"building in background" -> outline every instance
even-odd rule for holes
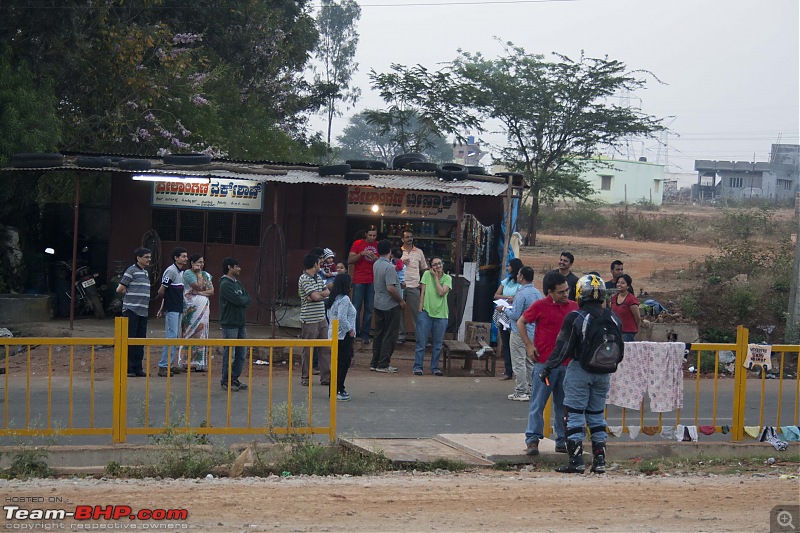
[[[777,201],[791,201],[800,189],[800,145],[773,144],[769,162],[759,162],[696,160],[697,184],[693,186],[692,197],[702,201],[717,197],[738,199],[761,198]]]
[[[612,204],[624,203],[629,204],[644,202],[656,205],[661,205],[663,201],[665,176],[664,165],[647,162],[646,158],[642,157],[637,161],[604,159],[598,164],[584,171],[581,176],[592,186],[595,192],[590,198]]]

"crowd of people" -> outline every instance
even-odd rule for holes
[[[611,277],[606,282],[594,271],[580,278],[572,272],[574,255],[565,251],[559,257],[558,268],[544,274],[540,290],[534,286],[534,269],[512,258],[496,293],[498,325],[505,370],[501,379],[515,381],[509,400],[530,402],[525,442],[528,455],[537,455],[544,432],[543,410],[552,394],[555,412],[566,415],[555,417],[556,451],[570,454],[568,463],[561,472],[584,472],[581,443],[588,422],[593,445],[593,471],[604,472],[605,422],[602,415],[610,374],[592,373],[574,362],[581,343],[586,343],[586,324],[595,317],[608,316],[620,329],[620,343],[633,341],[642,323],[632,281],[620,260],[610,263]],[[333,335],[332,321],[339,320],[336,394],[339,401],[351,400],[345,384],[357,341],[372,351],[370,370],[379,373],[397,373],[391,361],[396,345],[406,342],[405,311],[407,307],[416,329],[413,375],[423,375],[427,347],[431,348],[429,371],[433,376],[442,376],[439,361],[449,317],[447,295],[454,285],[441,257],[432,257],[429,266],[423,252],[415,246],[413,232],[407,229],[402,233],[403,246],[394,248],[388,238],[377,242],[377,228],[370,226],[351,246],[346,263],[354,268],[352,279],[344,262],[337,262],[331,249],[314,248],[305,256],[298,282],[302,339],[330,339]],[[157,297],[162,300],[157,316],[164,317],[166,338],[208,339],[211,296],[216,295],[212,277],[206,270],[204,258],[179,247],[173,250],[172,263],[163,273]],[[145,247],[135,251],[136,261],[125,272],[116,290],[123,295],[123,315],[129,318],[129,337],[145,337],[151,290],[147,271],[153,254]],[[245,314],[252,300],[239,280],[242,268],[234,257],[224,258],[219,286],[220,324],[224,339],[246,339]],[[158,364],[159,377],[186,371],[206,372],[210,364],[208,348],[165,346]],[[319,375],[320,385],[331,387],[331,361],[329,349],[304,347],[301,356],[301,385],[308,386],[312,375]],[[248,386],[240,381],[246,350],[244,346],[224,349],[220,385],[226,391],[246,390]],[[145,376],[142,345],[129,347],[128,377]],[[373,314],[375,327],[371,337]]]

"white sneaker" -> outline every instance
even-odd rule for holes
[[[351,398],[350,394],[346,392],[341,392],[343,393],[337,393],[337,400],[340,401],[349,401],[352,399]]]
[[[510,394],[506,397],[510,400],[515,401],[528,401],[530,400],[530,396],[528,394],[515,392],[516,393]]]
[[[390,366],[384,368],[378,367],[374,370],[380,373],[397,373],[397,368]]]

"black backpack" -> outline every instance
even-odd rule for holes
[[[584,318],[581,328],[582,341],[578,361],[587,372],[603,374],[615,372],[624,355],[624,344],[620,325],[610,310],[604,309],[601,315],[596,316],[586,312],[581,312]]]

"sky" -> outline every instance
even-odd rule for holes
[[[432,69],[456,58],[458,48],[496,58],[503,53],[499,41],[510,41],[532,53],[547,55],[554,51],[576,59],[583,50],[587,56],[621,60],[631,69],[647,69],[665,83],[649,80],[646,88],[631,95],[630,104],[664,120],[672,133],[660,139],[665,143],[636,141],[621,149],[625,155],[667,165],[667,172],[694,173],[694,159],[768,161],[771,143],[800,143],[800,1],[792,0],[361,0],[362,16],[357,26],[360,35],[354,84],[362,89],[362,97],[355,107],[333,121],[334,138],[346,126],[348,117],[366,108],[381,108],[382,100],[370,87],[368,71],[388,72],[392,63],[407,65],[420,64]],[[480,140],[497,145],[504,142],[503,136],[483,135]],[[311,127],[325,130],[323,117],[312,117]],[[482,162],[490,165],[488,155]]]

